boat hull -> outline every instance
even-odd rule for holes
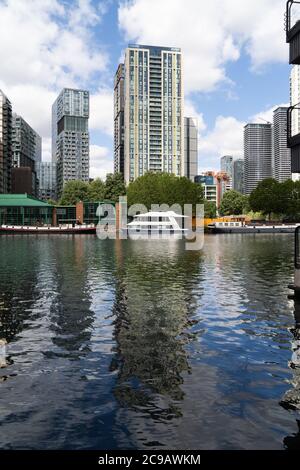
[[[242,234],[248,234],[252,233],[256,234],[277,233],[294,233],[297,226],[281,227],[276,227],[269,226],[271,227],[247,226],[242,227],[209,227],[209,232],[217,234],[217,233]]]
[[[19,235],[17,234],[25,235],[23,234],[32,235],[55,235],[70,234],[74,235],[85,234],[96,234],[96,227],[73,227],[67,228],[51,227],[47,228],[37,227],[28,227],[30,228],[22,227],[0,227],[0,235]]]

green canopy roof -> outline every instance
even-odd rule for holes
[[[27,194],[0,194],[0,207],[32,207],[51,208],[52,206],[47,203]]]

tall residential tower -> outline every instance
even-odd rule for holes
[[[233,189],[243,194],[244,192],[244,159],[237,159],[233,161]]]
[[[244,152],[245,174],[245,194],[248,195],[256,188],[258,183],[264,179],[272,177],[272,125],[268,123],[264,124],[252,123],[246,125],[244,129]]]
[[[0,194],[7,193],[11,192],[11,180],[12,158],[12,109],[11,104],[9,100],[0,89]]]
[[[184,176],[188,177],[193,183],[195,178],[198,174],[198,123],[196,118],[188,117],[184,117]]]
[[[84,90],[70,89],[63,89],[53,105],[52,110],[52,159],[53,163],[57,163],[57,195],[60,197],[66,182],[73,180],[89,181],[89,132],[88,128],[89,110],[89,92]]]
[[[283,182],[287,180],[292,178],[291,169],[291,152],[287,145],[287,107],[279,107],[274,111],[273,118],[273,175],[275,179],[279,182]]]
[[[124,64],[119,64],[115,77],[114,84],[114,173],[122,173],[124,176]]]
[[[125,54],[125,97],[124,128],[125,136],[124,159],[124,175],[127,183],[149,171],[159,171],[172,173],[176,175],[184,175],[184,136],[182,59],[181,50],[177,48],[161,47],[138,45],[129,45]]]

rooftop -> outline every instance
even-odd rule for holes
[[[27,194],[0,194],[0,207],[14,207],[21,206],[26,207],[24,206],[31,207],[41,207],[48,208],[53,207],[47,203]]]
[[[154,46],[148,45],[130,44],[129,43],[128,48],[144,49],[148,49],[154,51],[160,52],[161,51],[166,51],[181,52],[181,48],[173,47]]]

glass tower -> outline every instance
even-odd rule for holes
[[[244,159],[245,165],[244,169],[245,173],[245,194],[248,195],[256,188],[258,183],[264,179],[272,177],[272,124],[262,124],[252,123],[246,125],[244,129]]]

